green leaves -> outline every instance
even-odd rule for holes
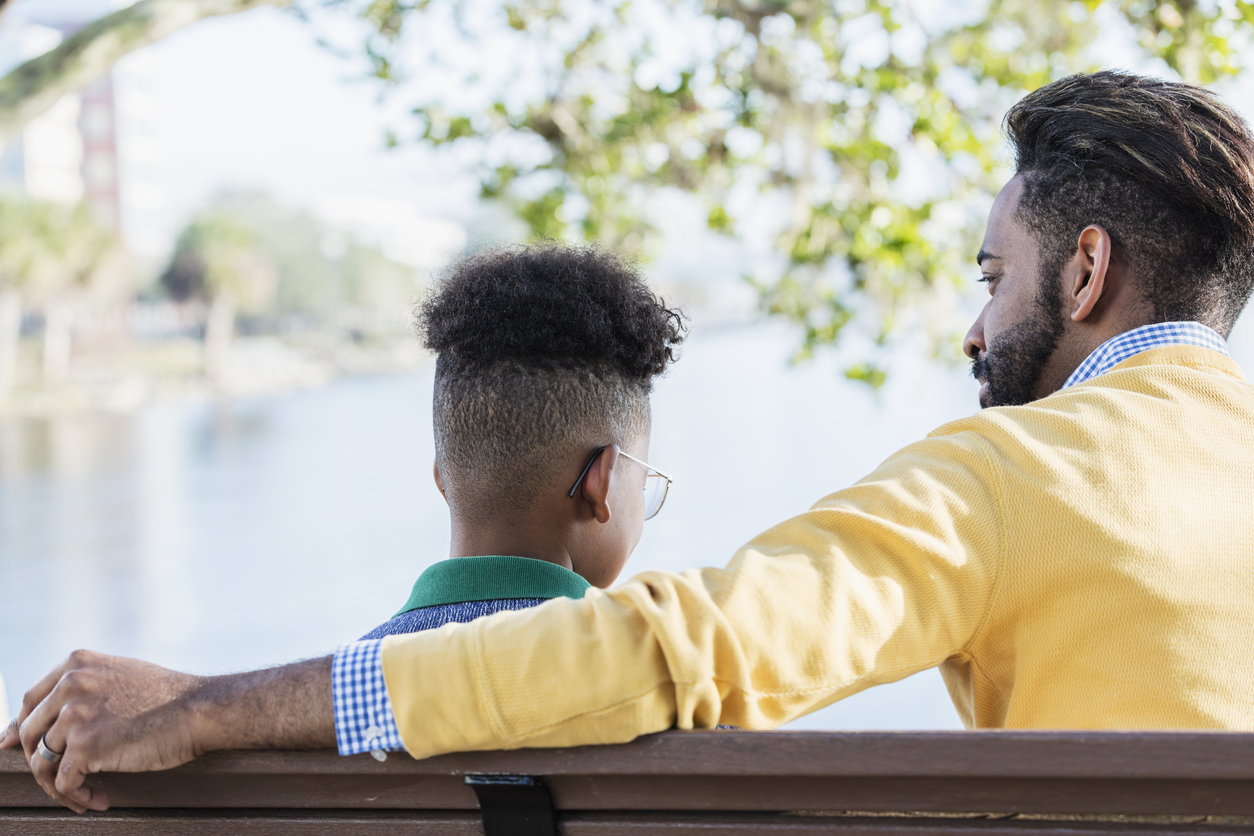
[[[1254,22],[1254,4],[1240,0],[1209,2],[1202,0],[1165,0],[1151,3],[1144,0],[1118,0],[1113,3],[1135,29],[1140,45],[1147,53],[1159,57],[1186,81],[1207,84],[1235,75],[1247,69],[1250,43],[1250,27]],[[1094,9],[1101,4],[1087,0],[1086,7]]]
[[[228,212],[211,210],[194,219],[179,236],[171,262],[161,277],[162,283],[174,299],[179,300],[197,297],[207,300],[225,300],[234,308],[247,312],[263,311],[272,302],[278,283],[277,270],[272,258],[260,247],[256,231]]]
[[[766,206],[784,205],[772,228],[781,265],[777,274],[753,277],[764,311],[795,321],[801,330],[800,360],[858,328],[868,356],[853,362],[848,377],[876,386],[884,382],[886,354],[904,336],[923,335],[935,355],[953,355],[952,300],[975,270],[968,260],[982,233],[984,206],[1008,175],[1000,134],[1001,115],[1023,93],[1068,73],[1094,68],[1093,37],[1123,18],[1143,49],[1185,77],[1207,82],[1242,71],[1254,22],[1254,7],[1238,0],[1078,0],[1068,3],[992,0],[976,15],[961,7],[900,0],[495,0],[430,0],[424,11],[375,0],[363,15],[376,29],[375,48],[399,42],[398,14],[415,33],[438,19],[456,20],[462,49],[505,58],[512,72],[495,76],[475,64],[458,73],[444,39],[410,35],[407,60],[438,75],[415,108],[422,142],[462,149],[461,159],[478,159],[482,196],[508,204],[537,237],[591,237],[634,248],[661,232],[644,210],[649,196],[660,189],[682,190],[704,204],[708,228],[731,237],[742,234],[755,208],[742,195],[756,191]]]
[[[43,301],[67,290],[84,288],[91,284],[108,258],[119,250],[120,243],[114,234],[99,224],[85,205],[66,205],[37,201],[2,199],[0,203],[0,288],[9,286],[38,301]]]

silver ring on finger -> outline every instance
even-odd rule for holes
[[[53,751],[46,743],[45,736],[41,736],[36,749],[37,754],[50,763],[56,763],[61,759],[64,753]]]

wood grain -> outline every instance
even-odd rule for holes
[[[478,813],[383,813],[368,811],[321,814],[317,812],[224,810],[211,812],[163,811],[115,811],[77,815],[68,811],[24,810],[0,810],[0,834],[28,836],[346,836],[484,836]]]
[[[559,824],[560,836],[806,836],[929,836],[1167,836],[1251,836],[1254,827],[1230,823],[1073,821],[972,818],[944,819],[921,817],[827,817],[751,813],[731,815],[608,813],[584,814],[564,814]],[[314,812],[227,810],[209,812],[167,811],[124,811],[80,816],[64,811],[10,809],[0,812],[0,832],[34,836],[288,836],[483,836],[477,814],[385,813],[374,811],[330,811]]]
[[[854,733],[669,732],[616,746],[458,754],[418,762],[399,752],[381,764],[366,755],[340,759],[334,752],[219,752],[169,772],[99,775],[91,782],[110,793],[115,819],[99,818],[100,833],[144,832],[155,820],[170,821],[169,833],[283,832],[408,833],[411,825],[432,833],[479,832],[476,799],[463,780],[467,773],[543,775],[563,816],[563,833],[597,836],[621,833],[924,833],[916,819],[874,817],[879,813],[925,815],[944,833],[1254,833],[1254,735],[1222,733],[1005,732]],[[20,752],[0,752],[0,834],[21,819],[20,833],[75,832],[83,820],[61,810],[37,787]],[[1116,816],[1245,816],[1251,819],[1165,831],[1161,822],[1113,821]],[[1083,822],[1005,820],[1014,814],[1090,816]],[[784,815],[800,811],[825,814],[863,811],[869,818]],[[950,814],[981,814],[983,818],[946,819]],[[34,831],[34,821],[64,827]],[[230,821],[234,830],[213,823]]]
[[[462,775],[473,772],[576,774],[847,776],[1166,778],[1254,779],[1254,733],[1147,732],[965,731],[945,732],[690,732],[670,731],[620,745],[455,754],[418,761],[398,755],[381,764],[364,754],[347,758],[328,757],[328,752],[216,752],[180,769],[198,774],[415,775]],[[20,751],[0,751],[0,775],[26,771]]]

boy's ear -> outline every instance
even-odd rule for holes
[[[620,448],[612,443],[603,449],[589,469],[580,485],[580,495],[592,508],[596,520],[600,523],[607,523],[611,518],[611,510],[608,498],[613,472],[619,458]]]
[[[433,461],[433,472],[435,484],[442,495],[447,501],[438,465],[438,461]]]

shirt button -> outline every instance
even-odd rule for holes
[[[383,730],[376,725],[371,725],[366,729],[365,734],[367,739],[380,738],[383,734]]]

